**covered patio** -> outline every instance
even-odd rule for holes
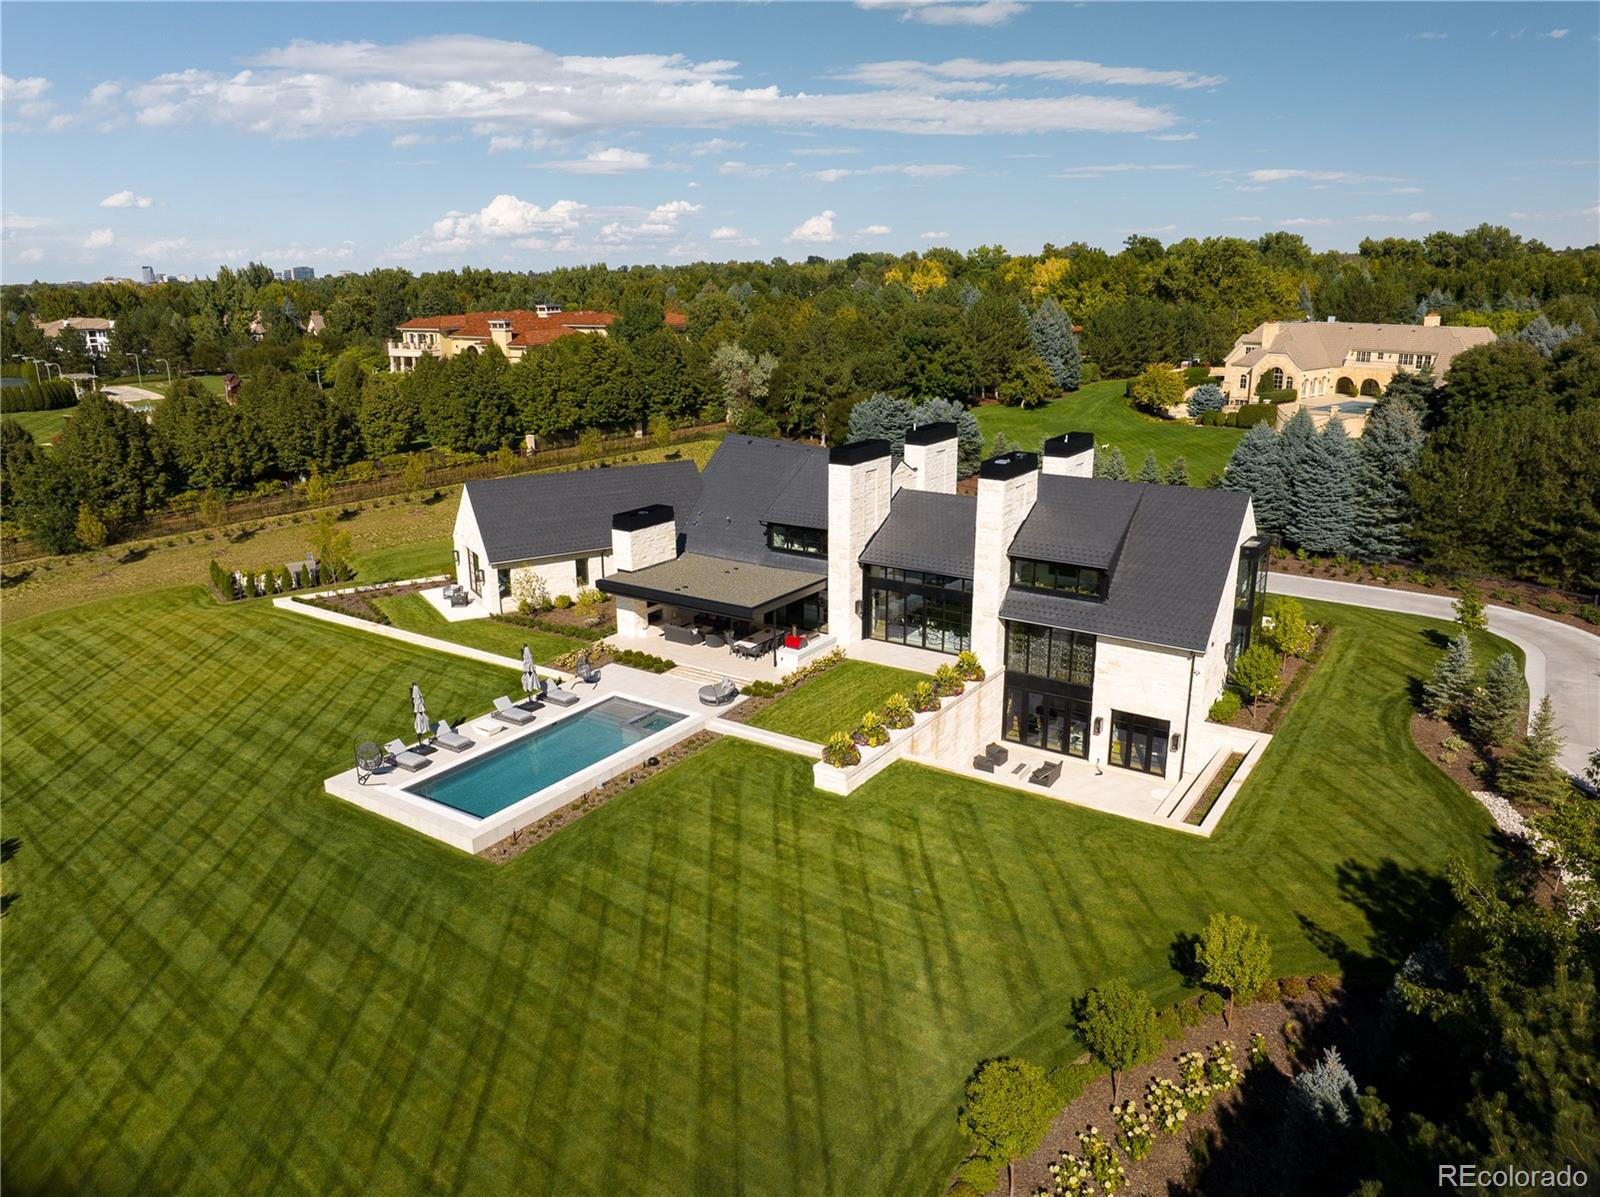
[[[658,635],[677,647],[733,648],[737,655],[754,659],[775,654],[789,634],[813,631],[825,621],[826,574],[690,553],[641,569],[616,573],[597,580],[597,588],[616,597],[620,645]]]

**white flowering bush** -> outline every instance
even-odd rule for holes
[[[1131,1159],[1136,1162],[1143,1160],[1152,1149],[1154,1129],[1151,1117],[1133,1101],[1129,1100],[1114,1108],[1113,1117],[1120,1133],[1125,1150]]]
[[[1176,1134],[1182,1127],[1188,1115],[1182,1090],[1169,1078],[1153,1078],[1147,1087],[1145,1099],[1152,1121],[1157,1128],[1168,1134]]]
[[[1180,1088],[1184,1107],[1193,1114],[1203,1111],[1209,1103],[1212,1093],[1212,1088],[1206,1074],[1206,1055],[1197,1051],[1189,1051],[1177,1057],[1181,1081]]]
[[[1237,1086],[1242,1079],[1242,1071],[1234,1064],[1232,1043],[1225,1041],[1219,1041],[1211,1047],[1204,1068],[1205,1077],[1213,1094],[1226,1091]]]
[[[1080,1146],[1094,1180],[1105,1194],[1114,1194],[1126,1184],[1126,1174],[1112,1144],[1103,1138],[1096,1127],[1091,1126],[1078,1135]]]
[[[1087,1197],[1095,1192],[1094,1180],[1089,1164],[1071,1153],[1061,1152],[1059,1162],[1050,1165],[1050,1170],[1054,1178],[1054,1192],[1057,1197]]]
[[[1267,1041],[1264,1034],[1258,1032],[1251,1035],[1250,1054],[1250,1059],[1252,1066],[1260,1066],[1269,1062],[1270,1058]]]

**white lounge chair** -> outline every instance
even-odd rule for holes
[[[461,752],[472,746],[474,741],[458,733],[446,722],[441,720],[437,725],[434,742],[442,747],[455,752]]]
[[[547,679],[541,675],[539,680],[540,688],[539,695],[541,701],[563,707],[574,705],[580,701],[579,696],[562,688],[559,682],[552,686]]]
[[[509,696],[501,696],[494,700],[495,710],[491,713],[493,718],[519,726],[524,726],[532,723],[535,718],[534,714],[513,703]]]
[[[428,758],[408,749],[403,740],[395,739],[386,744],[385,748],[393,765],[408,772],[416,772],[431,764]]]

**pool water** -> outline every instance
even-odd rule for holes
[[[609,698],[590,708],[539,729],[462,766],[407,787],[407,791],[475,817],[487,817],[634,744],[681,721],[685,716],[620,698]],[[440,763],[443,753],[435,753],[433,759]]]

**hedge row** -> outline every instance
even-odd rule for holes
[[[55,379],[42,382],[36,380],[22,386],[0,388],[0,413],[25,412],[55,410],[73,406],[78,402],[77,395],[72,383],[61,379]]]

